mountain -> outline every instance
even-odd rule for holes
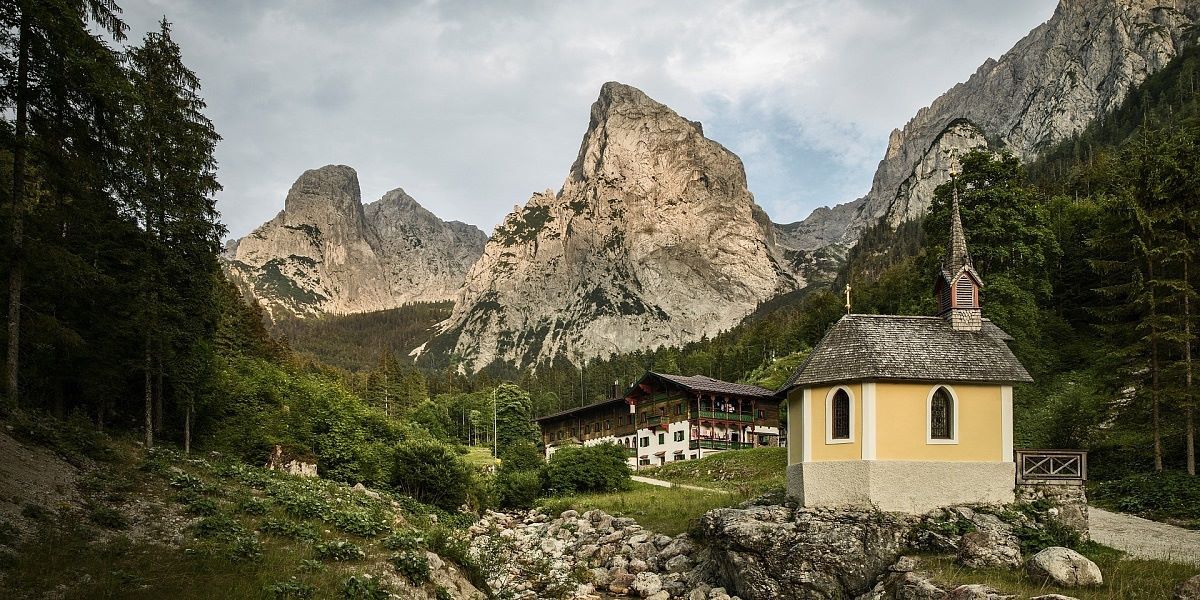
[[[975,148],[1006,149],[1028,162],[1051,145],[1080,133],[1089,123],[1119,107],[1134,86],[1161,68],[1196,38],[1192,27],[1200,12],[1200,2],[1193,0],[1062,0],[1049,20],[1033,30],[998,60],[987,59],[966,82],[956,85],[920,111],[901,129],[893,131],[867,196],[849,203],[816,211],[804,221],[784,226],[791,231],[795,248],[806,250],[854,244],[862,230],[883,220],[893,226],[927,212],[935,186],[945,182],[956,158]]]
[[[453,354],[475,371],[497,361],[528,367],[560,356],[578,360],[692,341],[731,328],[763,301],[805,285],[805,278],[791,267],[794,258],[777,242],[775,226],[751,197],[740,158],[704,135],[701,125],[683,117],[631,86],[609,82],[602,87],[576,160],[560,191],[536,193],[523,207],[516,207],[494,231],[480,260],[472,267],[441,334],[421,351]]]
[[[399,188],[386,193],[382,198],[363,207],[356,171],[346,165],[331,165],[304,172],[288,191],[283,212],[245,237],[230,243],[225,250],[226,271],[244,293],[258,299],[273,316],[357,313],[389,309],[413,302],[450,300],[458,290],[469,267],[483,251],[487,235],[469,224],[441,221]]]

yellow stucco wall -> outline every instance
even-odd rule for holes
[[[787,443],[788,465],[803,463],[804,429],[806,425],[803,418],[802,404],[803,392],[802,388],[794,388],[787,395]]]
[[[816,387],[811,389],[811,421],[809,429],[812,441],[811,445],[812,453],[811,460],[816,461],[862,459],[863,422],[862,401],[862,385],[857,383],[839,386]],[[829,443],[826,430],[826,401],[831,391],[838,387],[843,387],[847,389],[851,397],[852,412],[851,419],[852,442]]]
[[[927,403],[931,392],[936,385],[927,383],[876,383],[876,457],[882,460],[1002,461],[1002,388],[998,385],[973,385],[957,384],[948,386],[957,398],[958,440],[956,444],[930,444],[927,440]]]

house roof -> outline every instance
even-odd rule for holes
[[[533,421],[540,421],[558,418],[599,408],[605,408],[626,403],[623,397],[611,398],[583,406],[571,408],[547,415],[536,417]]]
[[[1010,336],[986,318],[980,331],[956,330],[942,317],[850,314],[844,317],[835,324],[778,393],[784,393],[795,387],[858,380],[907,380],[1006,383],[1031,382],[1032,378],[1007,346]]]
[[[676,384],[690,391],[708,393],[727,394],[745,396],[769,398],[775,396],[774,392],[757,386],[727,382],[701,375],[685,376],[665,374],[654,372],[648,372],[647,376],[654,376]]]

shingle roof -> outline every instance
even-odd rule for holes
[[[980,331],[955,330],[944,318],[919,316],[867,315],[846,315],[834,325],[779,392],[783,393],[794,387],[855,380],[910,380],[1005,383],[1030,382],[1032,378],[1006,345],[1011,336],[986,319]]]
[[[758,397],[774,397],[774,392],[757,386],[733,383],[723,381],[700,375],[688,376],[671,375],[653,372],[647,374],[652,375],[674,383],[690,391],[710,393],[727,394]]]
[[[611,398],[583,406],[571,408],[547,415],[536,417],[533,421],[542,421],[561,417],[580,412],[584,412],[593,409],[601,408],[624,403],[624,397]]]

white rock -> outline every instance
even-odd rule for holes
[[[1073,587],[1096,586],[1103,584],[1103,578],[1101,572],[1096,564],[1082,555],[1070,549],[1061,547],[1051,547],[1043,550],[1029,559],[1026,566],[1028,573],[1033,577],[1046,579],[1062,587]]]

